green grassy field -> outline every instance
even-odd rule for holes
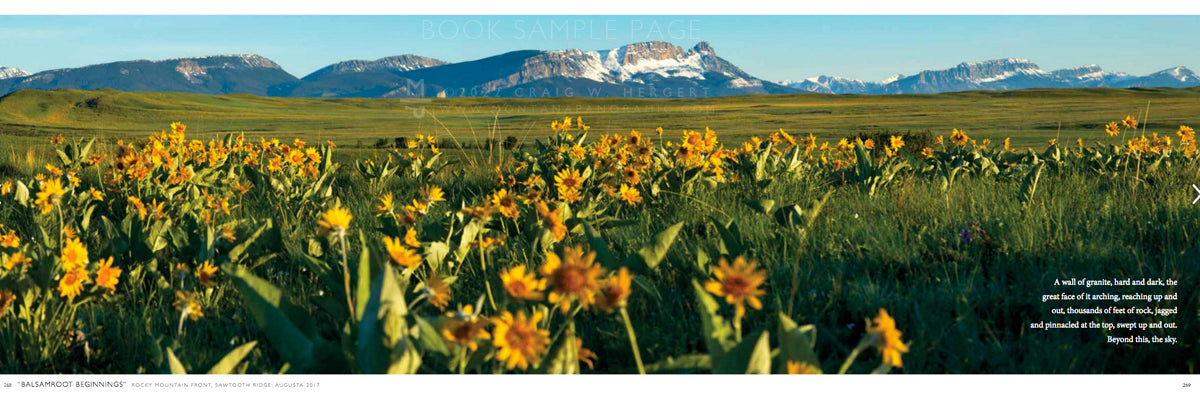
[[[1200,89],[1042,89],[1001,92],[970,92],[929,95],[872,96],[800,95],[744,96],[678,100],[565,98],[527,99],[463,98],[445,99],[320,99],[272,98],[244,95],[215,96],[172,93],[137,93],[113,91],[18,91],[0,100],[0,133],[7,138],[42,137],[48,134],[126,138],[144,135],[176,120],[187,123],[192,136],[205,137],[230,132],[245,132],[250,136],[331,140],[343,146],[372,145],[376,140],[433,133],[464,141],[510,136],[525,139],[547,136],[548,120],[570,114],[581,116],[600,133],[652,132],[657,126],[671,132],[708,127],[728,136],[765,135],[781,128],[797,135],[814,134],[823,139],[867,134],[917,132],[948,133],[952,127],[966,130],[979,140],[1011,137],[1014,147],[1040,146],[1051,137],[1073,142],[1076,138],[1093,139],[1107,122],[1127,114],[1140,114],[1149,109],[1148,132],[1173,133],[1179,125],[1200,117]]]
[[[1102,124],[1150,108],[1148,131],[1174,136],[1180,125],[1200,122],[1200,92],[1193,90],[1077,90],[883,97],[779,96],[682,101],[585,100],[320,100],[101,92],[19,92],[0,101],[2,128],[16,145],[0,167],[0,178],[30,185],[23,201],[18,190],[0,196],[0,222],[21,239],[19,247],[2,247],[6,261],[19,250],[34,259],[0,271],[0,292],[13,289],[17,301],[0,319],[0,373],[126,373],[205,372],[238,347],[258,341],[230,371],[252,373],[402,372],[467,373],[523,372],[506,365],[494,339],[475,338],[478,349],[453,344],[437,335],[458,304],[477,304],[483,316],[545,311],[542,325],[556,341],[527,372],[637,373],[639,355],[650,372],[787,372],[787,362],[800,360],[836,374],[850,357],[849,373],[870,373],[886,363],[867,321],[886,308],[907,348],[899,373],[1196,373],[1200,354],[1200,215],[1189,186],[1200,181],[1200,159],[1182,141],[1137,152],[1120,148],[1141,129],[1106,138]],[[1130,334],[1120,330],[1035,330],[1030,322],[1059,320],[1040,296],[1060,291],[1051,282],[1066,277],[1174,278],[1179,299],[1154,305],[1178,308],[1177,328],[1150,329],[1141,334],[1177,337],[1179,344],[1108,344],[1104,336]],[[543,268],[568,245],[601,252],[597,263],[611,273],[624,266],[636,272],[627,304],[628,319],[593,308],[563,315],[550,300],[530,301],[508,295],[501,272],[520,265]],[[286,153],[279,147],[262,148],[263,161],[247,161],[248,151],[212,156],[222,149],[166,144],[174,163],[152,164],[163,156],[144,137],[176,120],[188,123],[188,138],[207,140],[238,129],[256,136],[336,141],[340,147],[310,163],[315,176],[309,179],[301,165],[270,171],[267,156]],[[931,130],[948,138],[927,157],[911,146],[887,156],[883,139],[871,150],[804,152],[804,145],[775,145],[717,160],[726,172],[717,177],[711,160],[718,145],[737,150],[747,135],[765,135],[782,127],[799,135],[811,130],[821,141],[862,132]],[[729,300],[693,286],[714,280],[720,257],[754,259],[764,279],[761,309],[748,307],[742,320]],[[98,281],[98,260],[111,256],[124,273],[112,290],[89,281],[77,298],[60,294],[67,274],[66,227],[73,228],[90,254],[86,270]],[[649,137],[658,125],[670,130],[662,136],[608,147],[655,145],[639,179],[630,181],[597,142],[599,133],[641,130]],[[426,144],[414,149],[353,149],[355,142],[438,131],[446,167],[407,164],[403,156],[432,153]],[[45,137],[55,134],[139,139],[138,149],[121,153],[108,143],[91,152],[108,154],[93,167],[64,146],[50,146]],[[546,147],[510,151],[457,150],[449,138],[484,138],[492,129],[539,139]],[[574,141],[556,137],[549,124],[565,115],[580,115],[592,126],[582,158],[571,158]],[[423,261],[411,272],[400,267],[381,238],[405,236],[407,228],[417,232]],[[531,199],[512,216],[460,214],[461,207],[488,208],[500,189]],[[662,143],[684,144],[680,129],[716,128],[720,142],[686,156]],[[401,206],[426,200],[418,190],[433,184],[445,189],[446,197],[405,225]],[[353,215],[343,239],[319,228],[322,214],[344,206]],[[435,306],[424,289],[432,276],[453,275],[448,308]],[[38,174],[67,184],[64,198],[38,203]],[[554,184],[563,169],[585,173],[578,202]],[[570,104],[654,104],[654,112],[578,109]],[[955,144],[947,134],[952,127],[995,141],[991,147]],[[535,206],[543,200],[555,207],[569,231],[556,241],[550,219]],[[383,164],[391,153],[402,168],[387,175],[358,165],[364,156]],[[641,191],[636,205],[608,192],[619,183]],[[1037,150],[1005,151],[995,145],[1007,135]],[[203,285],[196,273],[205,260],[223,267]],[[561,344],[572,336],[597,356],[593,361]],[[78,174],[82,183],[73,188],[67,175],[48,175],[47,163]],[[204,316],[190,315],[175,293],[190,294]],[[422,105],[442,122],[412,116],[412,105]],[[478,246],[484,235],[506,240],[485,252]],[[551,282],[546,292],[566,287],[553,274],[536,275]],[[385,214],[377,208],[387,192],[397,199]],[[499,104],[539,110],[494,113]],[[185,164],[195,172],[192,179],[174,181]],[[1046,146],[1062,122],[1061,146]],[[782,315],[814,331],[784,327]],[[1105,145],[1075,146],[1075,136]],[[87,196],[91,187],[105,194],[103,202]],[[151,207],[143,214],[130,197]],[[496,180],[497,169],[513,180]]]

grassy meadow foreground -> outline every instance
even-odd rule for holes
[[[0,372],[15,373],[938,373],[1196,373],[1200,258],[1200,209],[1190,204],[1200,170],[1194,131],[1177,120],[1152,123],[1133,117],[1027,142],[1021,150],[1008,138],[929,126],[934,132],[831,138],[783,130],[729,113],[724,134],[703,128],[704,118],[676,128],[604,131],[601,120],[569,118],[529,126],[531,138],[467,150],[438,128],[405,137],[402,144],[339,158],[342,139],[273,139],[268,127],[251,134],[195,134],[179,123],[162,132],[105,143],[92,139],[77,111],[31,114],[25,121],[81,122],[27,153],[14,150],[1,174]],[[1179,300],[1159,304],[1179,308],[1178,329],[1147,330],[1146,334],[1179,337],[1178,345],[1112,345],[1100,330],[1043,331],[1028,329],[1030,321],[1053,320],[1041,298],[1055,278],[1164,277],[1179,280]],[[1164,111],[1182,117],[1190,107],[1163,103]],[[297,109],[295,125],[310,121]],[[128,114],[132,126],[145,114]]]

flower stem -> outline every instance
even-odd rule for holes
[[[838,374],[845,374],[846,372],[859,355],[869,344],[865,337],[852,351],[847,358],[839,370]]]
[[[485,279],[485,286],[487,293],[489,303],[493,311],[499,311],[494,300],[493,295],[492,289],[490,285],[490,280]]]
[[[492,289],[487,274],[487,253],[483,245],[483,236],[481,232],[477,234],[476,241],[479,247],[479,251],[480,255],[482,272],[485,279],[485,286],[489,303],[493,311],[497,311],[498,310],[495,302]]]
[[[182,336],[182,330],[184,322],[188,315],[188,309],[186,306],[181,313],[180,319],[177,328],[177,335],[176,339],[178,342],[178,338]]]
[[[568,327],[568,325],[564,325],[552,335],[551,339],[551,343],[554,343],[565,331]],[[567,322],[573,322],[574,317],[582,310],[582,306],[576,306],[569,314],[566,319]],[[551,308],[551,315],[553,315],[553,310],[558,308]]]
[[[459,356],[460,359],[459,364],[459,374],[465,374],[468,362],[467,353],[467,346],[463,345],[460,345],[460,349]]]
[[[633,328],[628,314],[625,307],[620,308],[620,313],[624,322],[634,356],[638,369],[639,374],[645,375],[645,370],[637,342],[636,334]]]
[[[742,339],[742,314],[736,314],[733,323],[734,330],[735,336],[735,340],[740,343]]]
[[[60,248],[64,246],[65,239],[64,241],[65,234],[64,236],[65,227],[64,216],[63,211],[61,206],[57,208],[59,226],[58,230],[59,234],[59,243],[58,245]]]
[[[339,237],[339,242],[341,246],[341,260],[343,271],[343,275],[346,299],[349,315],[352,319],[357,315],[355,311],[354,304],[351,298],[352,294],[350,288],[350,277],[347,258],[347,249],[344,229],[338,233]]]

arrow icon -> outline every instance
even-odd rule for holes
[[[1195,205],[1199,200],[1200,202],[1200,187],[1196,187],[1198,186],[1195,184],[1193,184],[1192,187],[1198,194],[1198,196],[1193,201],[1193,205]]]

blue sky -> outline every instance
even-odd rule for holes
[[[300,77],[328,64],[348,59],[372,59],[409,52],[454,62],[470,60],[519,49],[606,49],[632,42],[662,40],[689,47],[700,41],[709,41],[718,54],[758,77],[771,80],[796,79],[823,74],[878,81],[895,73],[911,74],[926,69],[946,68],[961,62],[1013,57],[1028,58],[1048,70],[1095,63],[1108,70],[1144,74],[1179,65],[1200,68],[1200,16],[637,16],[0,16],[0,65],[36,71],[132,59],[158,59],[213,54],[256,53],[273,59],[288,71]]]

